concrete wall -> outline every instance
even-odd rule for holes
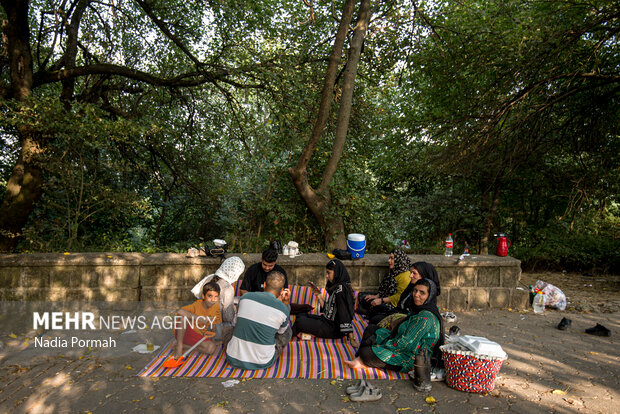
[[[76,300],[101,301],[192,300],[191,287],[205,275],[212,273],[218,268],[221,259],[204,257],[188,258],[183,254],[93,253],[73,253],[69,254],[36,254],[0,255],[0,301],[63,301]],[[487,308],[505,308],[524,309],[528,304],[528,295],[526,291],[516,289],[521,275],[520,261],[509,257],[502,258],[495,256],[470,256],[457,264],[457,257],[448,258],[440,255],[410,255],[411,261],[427,261],[436,267],[441,283],[441,294],[438,299],[439,307],[451,310],[463,310]],[[321,287],[324,283],[324,267],[328,259],[324,254],[307,254],[295,258],[281,257],[278,262],[287,271],[290,284],[305,285],[311,280]],[[353,287],[358,290],[371,291],[378,286],[381,279],[387,272],[387,255],[370,254],[362,259],[344,262],[349,271]],[[229,254],[241,257],[247,266],[260,261],[260,254]]]

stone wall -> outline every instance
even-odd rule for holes
[[[188,258],[183,254],[94,253],[73,253],[69,254],[38,254],[0,255],[0,301],[64,301],[75,300],[104,301],[191,300],[193,295],[189,291],[203,276],[214,272],[220,264],[220,259],[203,257]],[[437,268],[441,284],[441,294],[438,299],[439,307],[453,310],[464,310],[488,308],[505,308],[524,309],[528,303],[527,291],[516,289],[521,275],[520,261],[510,257],[484,256],[470,256],[457,264],[457,257],[446,257],[438,255],[409,255],[412,261],[427,261]],[[295,258],[281,257],[278,263],[287,271],[290,284],[306,284],[311,280],[321,287],[324,282],[324,266],[328,259],[324,254],[307,254]],[[381,279],[387,271],[387,255],[368,254],[362,259],[345,262],[350,274],[353,287],[358,290],[371,291],[378,286]],[[247,266],[260,261],[260,254],[229,254],[241,257]]]

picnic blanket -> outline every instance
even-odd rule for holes
[[[215,354],[209,356],[196,352],[189,355],[187,360],[181,367],[166,369],[162,363],[174,352],[172,340],[165,345],[152,361],[148,363],[138,375],[142,377],[209,377],[232,378],[294,378],[327,379],[331,378],[354,379],[364,378],[373,379],[403,379],[407,378],[406,374],[385,370],[372,369],[358,370],[352,370],[345,365],[343,361],[353,359],[356,351],[345,339],[335,339],[314,338],[310,340],[303,340],[293,339],[284,350],[274,365],[267,369],[259,370],[244,370],[231,367],[226,361],[226,356],[221,347]],[[291,285],[291,303],[309,303],[316,308],[311,313],[318,313],[318,300],[312,296],[310,287]],[[353,323],[355,335],[359,340],[367,324],[357,313]],[[294,323],[294,316],[291,316],[291,323]]]

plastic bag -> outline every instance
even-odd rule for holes
[[[559,310],[565,310],[567,302],[565,294],[558,288],[553,285],[540,280],[538,280],[535,285],[535,289],[539,289],[544,293],[545,299],[545,306],[555,308]]]

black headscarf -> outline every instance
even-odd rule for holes
[[[437,293],[432,299],[432,303],[436,304],[436,297],[440,295],[440,288],[438,275],[433,265],[429,263],[425,262],[414,262],[411,266],[415,267],[422,279],[428,279],[434,282],[436,289]],[[399,302],[397,307],[405,311],[409,309],[412,298],[412,294],[415,283],[410,283],[401,295]]]
[[[423,285],[427,287],[429,291],[429,295],[425,302],[421,306],[415,305],[413,300],[407,302],[410,304],[408,317],[404,318],[394,327],[390,336],[393,337],[397,335],[399,325],[415,315],[416,315],[425,310],[433,314],[438,320],[440,324],[440,335],[438,340],[433,349],[432,358],[436,359],[441,357],[439,348],[444,342],[444,326],[442,317],[436,304],[437,288],[432,280],[426,278],[422,278],[412,285],[415,286]]]
[[[353,293],[351,287],[350,277],[344,264],[339,259],[332,259],[327,263],[326,268],[334,271],[333,281],[327,281],[326,286],[327,292],[330,296],[326,302],[324,314],[328,319],[333,320],[335,311],[335,302],[333,297],[333,293],[342,288],[346,302],[347,309],[350,315],[354,315],[354,308]]]
[[[400,249],[395,249],[389,254],[394,254],[394,266],[390,269],[388,274],[382,279],[378,289],[378,293],[380,297],[389,297],[396,293],[397,288],[396,283],[396,276],[404,272],[409,271],[411,265],[410,260],[405,252]]]
[[[433,281],[436,287],[437,292],[436,296],[439,296],[441,291],[440,288],[440,284],[437,272],[433,265],[429,263],[425,262],[416,262],[411,266],[415,267],[418,272],[422,278],[428,279]]]

